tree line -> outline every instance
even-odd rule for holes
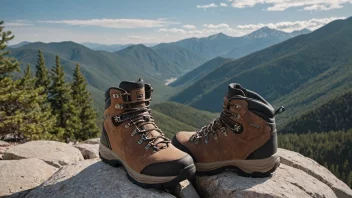
[[[279,147],[298,152],[307,157],[313,159],[330,170],[333,174],[341,180],[345,182],[349,187],[352,187],[352,129],[346,131],[340,131],[322,132],[316,133],[294,134],[279,134]]]
[[[91,95],[87,89],[87,82],[80,69],[80,65],[76,64],[73,77],[73,83],[65,82],[64,66],[60,64],[60,58],[56,56],[55,66],[49,71],[46,66],[43,53],[38,49],[38,58],[35,67],[35,75],[32,74],[30,66],[28,64],[22,76],[17,76],[20,71],[20,63],[14,58],[9,57],[10,52],[7,48],[7,43],[15,37],[10,31],[4,31],[3,22],[0,20],[0,138],[8,135],[22,141],[43,139],[63,141],[82,140],[98,136],[98,128],[96,124],[97,113],[92,106],[92,100]]]

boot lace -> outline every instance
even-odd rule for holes
[[[128,128],[132,126],[136,126],[134,130],[131,134],[131,136],[140,135],[141,137],[137,144],[141,144],[146,141],[149,143],[145,146],[146,150],[150,148],[151,147],[153,148],[153,152],[155,152],[159,151],[168,147],[170,142],[171,142],[165,135],[162,131],[156,124],[154,118],[152,117],[150,108],[148,107],[139,108],[135,109],[132,111],[128,111],[124,114],[130,114],[139,113],[136,115],[129,117],[129,121],[126,125],[125,123],[125,128]],[[152,132],[153,131],[157,131],[159,135],[155,136],[156,135],[149,137],[149,136]],[[148,129],[144,129],[145,124],[146,125],[151,125],[154,127],[148,127]]]
[[[232,112],[226,109],[224,109],[220,115],[220,116],[216,118],[216,119],[206,126],[203,127],[198,131],[190,137],[190,141],[196,143],[194,144],[198,144],[201,139],[204,138],[206,145],[209,141],[209,136],[211,135],[216,141],[218,137],[217,133],[218,129],[219,129],[221,133],[225,136],[227,136],[227,129],[231,130],[235,133],[241,133],[242,131],[242,126],[238,123],[229,118],[233,117],[236,119],[240,118],[240,115],[236,113],[232,113]]]

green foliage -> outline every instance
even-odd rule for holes
[[[39,49],[38,52],[38,58],[36,66],[36,76],[37,80],[35,84],[36,87],[43,87],[45,93],[48,93],[50,84],[50,80],[48,71],[46,67],[44,57],[41,51]]]
[[[168,61],[176,63],[178,67],[182,69],[182,73],[185,73],[195,68],[204,63],[207,59],[204,57],[188,50],[184,48],[173,43],[161,43],[151,48],[159,55],[159,56]]]
[[[74,102],[71,95],[71,90],[69,84],[66,83],[64,77],[64,69],[60,62],[59,58],[60,57],[56,56],[56,64],[54,68],[52,68],[51,72],[52,84],[49,89],[49,100],[51,104],[52,110],[53,115],[55,115],[57,119],[56,125],[57,129],[54,135],[60,139],[68,140],[76,138],[74,134],[81,130],[81,123],[79,117],[79,109],[74,106]]]
[[[155,122],[158,126],[165,134],[168,138],[172,138],[174,134],[180,131],[195,131],[196,129],[196,128],[187,124],[181,122],[169,116],[154,110],[152,110],[152,115],[155,119]]]
[[[345,130],[352,128],[352,91],[350,91],[341,96],[331,100],[317,108],[313,110],[294,119],[282,128],[281,132],[300,133],[305,133],[313,131],[316,132],[330,131]]]
[[[9,53],[6,49],[6,43],[12,39],[11,32],[3,32],[2,22],[0,22],[0,33],[1,37],[0,44],[0,116],[0,136],[11,134],[20,139],[26,138],[27,139],[47,139],[51,138],[50,131],[51,131],[55,120],[50,116],[50,112],[43,110],[39,104],[43,103],[46,99],[45,95],[41,94],[43,90],[42,88],[34,88],[34,83],[36,79],[32,78],[29,66],[27,66],[23,79],[13,80],[12,77],[13,72],[18,71],[19,64],[16,59],[7,57]]]
[[[152,114],[155,119],[156,124],[166,133],[167,137],[171,138],[174,134],[180,131],[195,131],[206,125],[211,121],[218,115],[207,112],[198,110],[188,106],[173,102],[166,102],[152,105],[151,110],[152,108]]]
[[[194,108],[178,103],[172,102],[165,102],[163,103],[156,104],[151,107],[153,111],[157,111],[174,119],[175,120],[180,121],[180,122],[199,129],[204,126],[208,124],[219,115],[211,113],[204,111],[198,110]],[[173,120],[168,121],[172,123]]]
[[[78,63],[74,71],[72,87],[72,97],[74,101],[74,105],[79,111],[79,117],[81,121],[81,126],[80,130],[75,132],[75,138],[78,140],[85,140],[90,138],[97,137],[98,133],[98,128],[96,122],[96,117],[97,113],[92,106],[92,101],[90,93],[87,90],[87,84],[86,80],[82,74],[80,70],[80,66]]]
[[[352,130],[348,131],[326,132],[318,133],[296,134],[287,134],[279,135],[279,147],[298,152],[304,155],[317,161],[318,163],[323,165],[331,171],[335,175],[340,179],[345,182],[352,188],[351,178],[352,174],[351,167],[352,169]]]
[[[179,86],[185,87],[190,85],[194,83],[200,79],[207,75],[213,71],[217,68],[228,62],[233,61],[232,59],[226,59],[221,57],[217,57],[203,64],[191,71],[182,76],[172,83],[170,83],[170,86],[176,87]]]

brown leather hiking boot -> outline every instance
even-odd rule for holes
[[[277,135],[274,115],[283,112],[285,108],[281,107],[276,114],[272,106],[260,96],[256,93],[245,89],[237,84],[229,84],[228,92],[224,99],[223,110],[220,116],[208,125],[204,127],[198,132],[180,132],[175,135],[172,140],[173,145],[182,150],[190,154],[193,158],[197,169],[197,173],[209,175],[216,174],[225,169],[231,168],[236,170],[239,174],[244,176],[261,177],[268,176],[279,166],[280,162],[277,152]]]
[[[161,130],[156,125],[150,111],[149,106],[151,99],[152,87],[148,84],[144,84],[142,79],[136,82],[121,82],[119,88],[113,87],[107,90],[105,95],[106,101],[103,128],[99,152],[102,160],[113,166],[123,165],[126,170],[131,181],[143,187],[150,187],[159,188],[172,186],[183,180],[187,179],[195,173],[195,166],[191,157],[186,153],[174,147],[169,139],[165,137]]]

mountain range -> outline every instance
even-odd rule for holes
[[[82,45],[89,48],[93,50],[99,50],[103,51],[114,52],[125,49],[126,48],[134,44],[113,44],[111,45],[96,43],[85,42],[80,44]],[[156,45],[157,44],[151,43],[147,43],[142,45],[149,47]]]
[[[54,64],[56,54],[61,58],[61,62],[64,66],[68,79],[72,79],[72,73],[75,63],[81,64],[82,71],[88,80],[89,88],[93,95],[96,106],[101,106],[102,102],[102,96],[105,89],[117,82],[124,80],[135,80],[139,78],[144,78],[147,82],[152,83],[156,90],[155,101],[162,101],[182,89],[169,87],[164,85],[166,80],[180,77],[187,72],[192,70],[205,63],[210,57],[203,54],[197,54],[193,49],[188,49],[186,44],[188,39],[174,43],[164,43],[148,47],[144,45],[113,45],[109,47],[120,47],[113,53],[99,48],[106,45],[92,43],[85,43],[83,45],[69,41],[63,42],[52,43],[32,42],[24,42],[11,46],[11,56],[15,57],[22,62],[22,67],[29,63],[33,68],[37,59],[37,50],[40,49],[43,53],[45,57],[47,65],[50,69]],[[206,45],[213,43],[212,49],[226,48],[228,45],[227,39],[232,40],[236,37],[230,37],[223,34],[217,34],[205,38],[197,39],[201,45]],[[200,67],[202,71],[197,74],[195,80],[203,76],[217,66],[216,64],[212,67],[208,66]],[[265,33],[271,35],[280,31],[263,28],[251,34]],[[248,38],[255,39],[254,37],[247,35]],[[268,39],[272,36],[264,36]],[[281,33],[285,35],[288,33]]]
[[[311,33],[298,36],[278,44],[256,52],[236,60],[224,64],[194,83],[171,98],[171,100],[192,106],[198,109],[214,112],[219,112],[221,109],[222,97],[225,92],[229,83],[236,82],[241,84],[245,87],[260,93],[277,107],[283,105],[287,107],[288,111],[280,117],[281,123],[283,125],[293,118],[309,111],[335,97],[342,94],[351,87],[352,55],[352,18],[335,21]],[[218,105],[208,105],[210,104],[220,104]]]
[[[251,53],[265,48],[283,41],[288,39],[302,34],[306,34],[310,32],[307,28],[300,31],[296,31],[291,33],[288,33],[274,29],[271,29],[267,27],[263,27],[247,35],[240,37],[233,37],[220,33],[208,37],[202,38],[192,38],[186,39],[172,43],[170,44],[176,44],[193,52],[207,58],[209,60],[218,56],[229,58],[238,58]]]

